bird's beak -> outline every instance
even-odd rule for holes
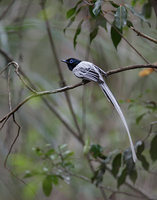
[[[62,62],[67,63],[67,61],[65,60],[61,60]]]

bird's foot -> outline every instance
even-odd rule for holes
[[[91,81],[87,80],[83,79],[82,82],[83,86],[84,85],[90,82]]]

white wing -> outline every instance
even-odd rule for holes
[[[93,64],[89,62],[83,61],[79,63],[73,70],[73,72],[76,77],[91,81],[97,82],[99,83],[103,83],[104,81],[101,75],[100,74],[99,70],[98,70],[97,66],[96,66]]]

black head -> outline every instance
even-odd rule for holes
[[[66,60],[61,60],[61,61],[66,63],[68,66],[69,70],[71,70],[72,71],[76,66],[77,65],[82,61],[79,60],[74,58],[70,58]]]

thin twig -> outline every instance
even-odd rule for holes
[[[3,50],[0,48],[0,54],[2,54],[5,58],[7,61],[8,62],[10,62],[14,60],[15,59],[11,58],[11,56]]]
[[[15,1],[16,0],[12,0],[10,3],[0,16],[0,20],[2,20],[8,12],[12,6]]]
[[[26,183],[12,172],[12,170],[10,170],[7,166],[7,161],[10,154],[14,145],[17,140],[19,136],[21,127],[17,122],[15,118],[15,113],[13,113],[12,118],[13,116],[13,121],[18,128],[18,130],[16,136],[13,141],[6,156],[4,161],[4,165],[5,169],[6,169],[17,179],[24,184],[26,184]],[[12,100],[11,96],[10,83],[10,68],[8,69],[7,80],[8,96],[8,100],[9,108],[10,112],[12,109]],[[4,125],[7,120],[5,120],[5,122],[3,123],[3,127]]]
[[[137,33],[137,36],[140,36],[152,42],[157,44],[157,40],[141,32],[137,30],[133,27],[130,27],[133,31]]]
[[[13,61],[9,63],[8,62],[8,67],[11,65],[13,65],[15,69],[15,71],[17,75],[21,81],[25,86],[27,89],[34,93],[36,93],[36,90],[35,90],[26,83],[26,82],[21,76],[19,72],[19,66],[17,62]]]
[[[45,8],[46,0],[41,0],[41,3],[40,3],[42,11],[46,26],[46,28],[48,35],[49,39],[52,52],[53,53],[56,64],[56,65],[59,75],[61,82],[61,86],[65,86],[67,85],[65,80],[64,79],[63,73],[60,65],[57,53],[55,46],[55,45],[52,35],[49,22]],[[70,97],[70,96],[66,90],[65,95],[66,99],[71,113],[76,127],[79,134],[80,135],[81,135],[81,131],[78,123],[77,120],[72,104]]]
[[[143,198],[149,200],[156,200],[156,198],[153,198],[151,197],[147,194],[146,194],[141,190],[135,186],[134,186],[129,183],[125,181],[124,184],[125,185],[131,189],[135,192],[139,194],[140,194],[141,198]],[[106,170],[111,174],[112,174],[112,170],[108,167],[106,167]],[[115,177],[116,179],[119,177]]]
[[[146,194],[138,188],[136,187],[135,187],[129,183],[127,182],[125,182],[125,185],[129,187],[131,189],[137,193],[139,193],[140,194],[142,198],[149,200],[156,200],[156,198],[153,198],[151,197],[147,194]]]
[[[147,135],[143,140],[144,143],[150,136],[152,132],[153,127],[156,123],[157,125],[157,121],[154,121],[150,123],[150,126],[149,131]]]
[[[48,100],[43,97],[42,98],[42,99],[45,104],[49,109],[52,113],[54,113],[56,117],[60,120],[70,133],[83,144],[84,144],[84,141],[78,136],[77,135],[77,134],[70,125],[62,116],[55,107],[56,106],[54,106],[48,102]],[[36,92],[37,88],[36,87],[29,78],[23,71],[21,68],[18,68],[19,71],[22,76],[26,79],[32,89],[33,88]],[[13,59],[10,55],[0,48],[0,54],[2,54],[8,62],[14,61],[13,60]],[[8,119],[9,118],[6,118],[2,125],[0,129],[1,131],[1,129],[4,125]],[[7,65],[0,73],[0,74],[4,72],[8,67]],[[29,90],[29,87],[28,88]]]
[[[157,69],[157,65],[151,64],[147,64],[145,65],[132,65],[119,68],[107,71],[106,74],[107,72],[107,76],[110,75],[111,75],[125,71],[136,69],[147,68]]]
[[[149,64],[149,61],[135,48],[123,35],[116,27],[115,25],[114,25],[103,15],[105,19],[115,30],[126,42],[141,58],[148,64]]]
[[[4,162],[4,167],[8,169],[9,171],[11,170],[7,168],[7,161],[10,154],[14,145],[16,142],[20,134],[21,127],[17,122],[15,118],[14,112],[13,114],[13,120],[16,125],[18,128],[17,134],[16,135],[10,147]]]
[[[65,86],[65,87],[50,91],[47,91],[37,92],[27,97],[20,103],[10,112],[2,119],[0,121],[1,124],[7,117],[7,120],[9,116],[10,117],[14,112],[18,111],[21,106],[22,106],[27,102],[32,99],[36,97],[48,95],[58,93],[63,92],[70,89],[73,89],[83,84],[84,83],[78,83],[78,84],[70,86]]]
[[[104,186],[103,184],[100,184],[100,187],[104,190],[105,190],[109,191],[113,193],[120,194],[133,197],[135,198],[139,198],[142,196],[140,196],[126,192],[125,192],[118,190],[112,188],[108,186]],[[79,178],[80,179],[89,183],[91,183],[91,179],[85,176],[72,173],[73,172],[68,172],[70,176],[71,175],[73,177]]]

